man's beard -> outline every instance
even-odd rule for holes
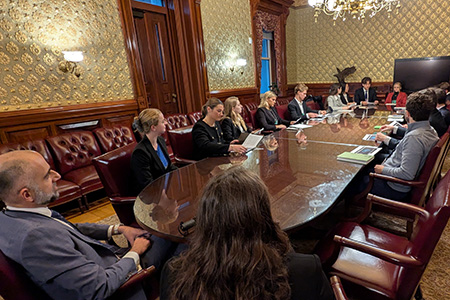
[[[35,190],[34,188],[35,196],[35,203],[40,205],[44,205],[48,204],[57,200],[59,196],[59,192],[58,191],[54,191],[51,193],[45,193],[38,188],[36,188]]]

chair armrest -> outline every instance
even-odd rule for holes
[[[145,280],[149,278],[153,275],[156,274],[156,270],[154,266],[150,266],[150,267],[141,270],[131,276],[126,282],[122,284],[116,292],[109,298],[108,299],[124,299],[128,297],[131,292],[132,294],[134,290],[137,286],[142,284],[145,285]]]
[[[390,176],[382,174],[374,173],[370,173],[369,176],[379,179],[396,183],[406,185],[412,187],[421,187],[426,185],[426,182],[422,181],[409,180],[405,180]]]
[[[429,217],[430,216],[428,211],[419,206],[407,203],[400,202],[377,196],[372,194],[368,194],[367,198],[368,202],[373,203],[387,207],[388,207],[399,210],[405,210],[417,215],[418,215],[426,221]]]
[[[136,197],[112,197],[114,198],[110,198],[112,205],[122,205],[134,204]]]
[[[187,165],[196,163],[198,161],[187,159],[176,157],[175,158],[175,162],[183,165]]]
[[[346,300],[348,299],[342,285],[340,278],[337,276],[332,276],[330,279],[331,284],[336,300]]]
[[[388,262],[401,266],[406,267],[419,267],[423,266],[423,263],[413,256],[401,254],[387,250],[381,249],[363,242],[358,241],[340,236],[335,235],[333,239],[335,242],[342,246],[354,249],[371,255],[381,259]]]

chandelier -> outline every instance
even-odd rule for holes
[[[334,24],[337,19],[342,18],[344,22],[349,15],[353,18],[360,20],[364,24],[365,14],[370,12],[369,16],[372,17],[377,13],[384,9],[386,9],[388,13],[388,17],[390,17],[390,13],[395,9],[397,14],[400,7],[400,0],[307,0],[310,6],[314,7],[315,11],[314,17],[316,22],[321,11],[327,15],[333,16]]]

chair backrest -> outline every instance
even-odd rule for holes
[[[276,109],[278,114],[281,118],[286,120],[290,120],[290,114],[287,107],[288,105],[286,104],[282,104],[284,105],[280,105],[276,106]]]
[[[42,139],[37,139],[39,140],[24,141],[19,143],[15,143],[1,144],[0,147],[0,154],[3,154],[7,152],[18,150],[32,150],[37,152],[41,154],[53,170],[54,168],[55,170],[55,165],[53,159],[53,158],[47,146],[46,142]]]
[[[177,128],[184,127],[191,125],[191,124],[187,115],[185,114],[173,114],[165,116],[166,119],[168,124],[166,125],[167,130],[172,130]]]
[[[169,130],[168,133],[171,146],[175,157],[192,160],[194,159],[193,149],[192,132],[192,126],[187,126],[189,127],[185,127],[173,130]]]
[[[313,100],[308,100],[307,102],[306,100],[306,105],[312,109],[315,110],[319,110],[320,108],[320,106]]]
[[[256,128],[255,115],[258,108],[258,104],[254,102],[250,102],[246,104],[245,103],[244,108],[247,112],[249,119],[249,120],[246,120],[244,119],[247,124],[248,122],[246,121],[250,121],[250,122],[255,130]]]
[[[281,105],[288,105],[290,101],[291,101],[293,97],[279,97],[276,102],[276,106]]]
[[[80,131],[78,132],[71,132],[48,138],[47,141],[48,142],[56,160],[56,164],[62,175],[63,175],[73,170],[91,165],[94,157],[101,155],[100,148],[91,131]]]
[[[37,285],[27,276],[24,268],[4,255],[2,251],[0,251],[0,295],[6,300],[40,300],[51,299],[43,290],[39,289]]]
[[[131,169],[130,164],[133,151],[136,146],[136,143],[132,143],[94,158],[93,163],[104,186],[107,196],[111,198],[132,196],[130,187]]]
[[[202,113],[200,112],[192,112],[188,114],[188,116],[192,125],[193,125],[199,120],[202,118]]]
[[[127,145],[131,143],[135,143],[136,141],[134,134],[129,126],[119,124],[111,127],[98,128],[93,131],[100,145],[102,152],[105,153],[121,147]]]
[[[414,229],[410,242],[405,250],[405,254],[414,256],[424,263],[424,266],[419,268],[411,268],[399,272],[398,290],[397,295],[405,295],[397,298],[400,299],[411,297],[430,259],[450,216],[450,209],[449,205],[450,197],[450,170],[439,183],[428,202],[425,209],[429,214],[428,218],[420,217]]]

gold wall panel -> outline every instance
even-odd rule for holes
[[[249,0],[201,0],[201,12],[208,79],[209,87],[210,91],[251,87],[255,87],[255,81],[253,51],[253,45],[248,42],[252,35],[252,29],[250,7]],[[238,58],[246,59],[248,65],[236,68],[233,72],[226,65],[227,61],[234,60]]]
[[[0,3],[0,112],[8,111],[122,100],[134,98],[128,65],[120,19],[116,0],[77,1],[73,0],[5,0]],[[58,63],[63,60],[63,50],[83,50],[84,60],[78,64],[82,72],[80,79],[70,73],[62,73],[58,68]]]
[[[358,81],[365,76],[369,76],[375,81],[393,81],[394,60],[398,58],[404,58],[446,56],[450,55],[450,0],[410,0],[403,1],[398,15],[392,14],[389,19],[386,11],[380,12],[372,18],[367,16],[364,24],[355,19],[337,20],[334,27],[332,17],[321,14],[316,24],[314,20],[314,10],[310,8],[295,9],[291,8],[287,23],[287,73],[289,83],[303,82],[310,83],[319,83],[336,81],[334,75],[337,67],[341,69],[346,67],[355,66],[357,70],[352,76],[348,77],[348,81]]]

